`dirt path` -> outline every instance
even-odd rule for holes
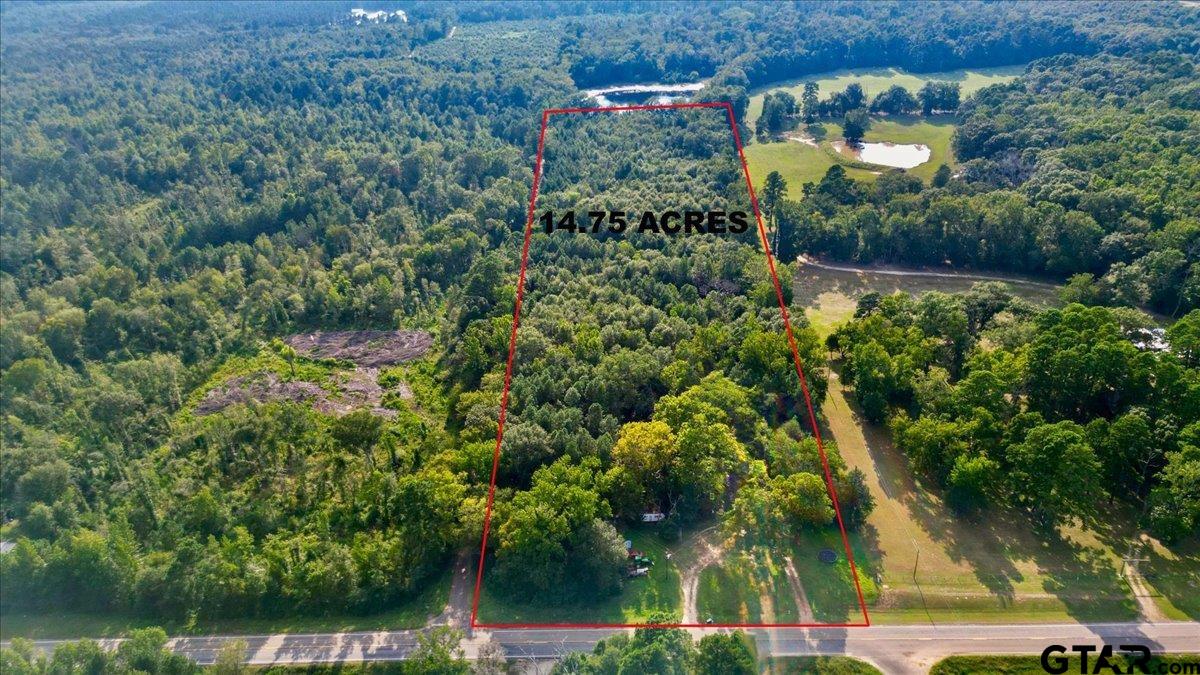
[[[793,562],[791,558],[786,557],[784,569],[795,598],[799,617],[799,623],[815,623],[815,617],[808,601],[807,596]]]
[[[837,265],[830,265],[809,257],[801,255],[798,260],[803,265],[827,270],[853,273],[908,277],[947,278],[964,280],[993,281],[1024,285],[1056,291],[1059,287],[1053,284],[1011,276],[977,274],[961,272],[941,272],[905,269],[894,269],[885,267]]]
[[[438,626],[445,625],[467,630],[470,624],[470,619],[474,594],[475,577],[472,573],[472,551],[462,551],[456,557],[453,563],[453,575],[447,604],[443,611],[429,620],[426,626]]]
[[[705,567],[721,559],[725,551],[719,540],[719,532],[713,527],[694,534],[680,549],[682,559],[692,561],[685,566],[681,565],[679,569],[683,602],[683,623],[698,623],[697,599],[700,574]]]
[[[760,588],[759,603],[760,619],[762,623],[769,624],[777,623],[777,618],[769,587],[764,586]]]
[[[1142,619],[1149,622],[1159,622],[1172,620],[1161,609],[1153,598],[1161,594],[1147,586],[1139,570],[1133,566],[1126,566],[1125,575],[1138,606]]]

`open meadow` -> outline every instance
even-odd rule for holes
[[[800,188],[805,182],[818,182],[829,168],[837,164],[843,165],[851,178],[870,181],[889,167],[869,165],[837,151],[831,143],[842,137],[842,126],[831,120],[800,128],[797,132],[807,134],[813,139],[809,142],[789,139],[755,143],[744,148],[753,181],[757,190],[771,171],[779,171],[790,187],[789,196],[796,200],[800,195]],[[864,136],[864,141],[926,145],[930,150],[931,159],[907,171],[927,182],[942,163],[953,168],[956,164],[951,147],[954,124],[948,117],[895,116],[887,118],[873,117],[871,127]]]

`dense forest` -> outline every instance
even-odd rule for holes
[[[500,584],[527,598],[613,593],[619,588],[623,540],[607,519],[633,524],[647,511],[666,514],[665,527],[692,525],[726,512],[784,534],[791,527],[833,525],[834,517],[815,441],[792,420],[804,408],[776,294],[756,233],[671,237],[646,232],[602,233],[543,232],[539,225],[532,234],[521,325],[517,340],[506,428],[497,469],[498,503],[495,576]],[[750,208],[724,109],[553,118],[537,212],[637,206],[642,210],[705,208],[729,211]],[[457,402],[468,472],[483,480],[491,470],[504,353],[511,324],[510,292],[501,290],[494,265],[485,262],[468,274],[470,293],[451,301],[450,312],[458,324],[447,361],[463,393]],[[795,336],[804,362],[815,375],[813,392],[819,404],[825,384],[818,374],[825,354],[813,330],[796,326]],[[869,511],[869,497],[840,465],[836,480],[842,500]],[[781,497],[798,486],[810,511]]]
[[[0,518],[14,550],[0,557],[4,611],[73,610],[188,619],[380,611],[419,594],[458,551],[479,546],[541,109],[578,103],[578,88],[615,82],[712,78],[700,98],[731,101],[742,117],[750,86],[854,64],[934,69],[1032,62],[1023,78],[959,102],[961,173],[927,183],[898,171],[861,184],[835,168],[817,184],[781,186],[766,201],[785,281],[795,254],[1070,275],[1074,306],[1041,315],[992,289],[970,298],[863,299],[858,318],[834,337],[865,410],[890,424],[916,465],[953,491],[964,513],[1003,500],[1027,506],[1044,447],[1059,447],[1116,497],[1148,500],[1149,521],[1166,538],[1195,531],[1200,254],[1196,16],[1173,4],[833,4],[513,3],[413,4],[405,21],[354,23],[347,3],[3,4],[0,123]],[[642,240],[559,234],[535,237],[498,480],[489,575],[512,596],[610,594],[620,582],[618,525],[657,507],[681,527],[717,521],[769,537],[833,525],[818,452],[801,407],[774,290],[753,231],[745,237]],[[749,208],[724,117],[696,114],[605,116],[553,128],[541,209]],[[414,395],[383,396],[382,410],[337,415],[294,400],[200,410],[209,391],[252,374],[335,392],[355,363],[301,354],[277,338],[321,330],[404,329],[432,333],[432,350],[419,360],[382,369],[369,384]],[[1180,318],[1170,332],[1171,354],[1137,351],[1125,337],[1143,326],[1118,307],[1137,303]],[[854,527],[872,507],[865,486],[826,445],[846,525]],[[791,311],[816,404],[822,397],[827,346]],[[1087,512],[1074,491],[1034,509],[1043,521]],[[494,23],[497,39],[445,39],[455,25]],[[1047,380],[1041,361],[1072,364],[1084,349],[1094,364]],[[1136,478],[1115,468],[1131,456],[1148,467]],[[1149,428],[1154,442],[1135,449],[1121,441]],[[912,105],[897,91],[879,105]]]

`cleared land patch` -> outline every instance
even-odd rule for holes
[[[250,403],[259,404],[278,401],[309,404],[321,414],[340,416],[357,409],[366,409],[379,416],[393,418],[398,414],[395,410],[383,407],[384,388],[379,384],[379,370],[374,367],[339,372],[331,377],[330,385],[333,392],[315,383],[306,381],[285,381],[275,373],[261,371],[234,378],[209,391],[196,407],[197,415],[212,414],[232,405]],[[412,399],[412,392],[401,382],[396,388],[397,395],[405,399]]]
[[[857,621],[861,614],[851,571],[839,534],[823,529],[804,531],[785,547],[743,544],[728,549],[720,559],[706,566],[700,573],[696,606],[699,622],[734,623],[738,622],[836,624]],[[865,600],[869,605],[878,594],[871,569],[862,563],[870,556],[852,536],[851,541]],[[828,560],[821,560],[821,553],[831,554]]]
[[[633,547],[654,561],[647,575],[626,580],[619,594],[602,600],[589,600],[585,602],[556,604],[520,603],[493,593],[485,583],[481,589],[479,599],[479,615],[487,617],[492,621],[512,623],[579,623],[583,621],[599,623],[644,623],[653,616],[663,612],[676,617],[682,617],[681,578],[673,559],[667,559],[668,543],[656,529],[635,529],[621,533],[632,542]]]
[[[294,349],[298,358],[288,362],[283,356],[268,348],[252,358],[233,358],[213,376],[192,409],[198,415],[212,414],[236,404],[281,402],[306,403],[322,414],[340,416],[361,408],[390,419],[397,416],[394,399],[410,400],[414,398],[412,388],[401,378],[385,373],[383,367],[411,362],[424,356],[433,344],[429,332],[412,330],[383,331],[367,330],[304,333],[287,337],[283,342]],[[347,362],[354,366],[345,368]]]
[[[429,332],[417,330],[398,330],[392,331],[365,330],[361,331],[339,331],[306,333],[290,336],[283,341],[305,357],[316,359],[333,359],[349,361],[360,367],[377,367],[398,364],[416,359],[424,355],[433,344],[433,337]]]
[[[268,346],[253,356],[231,358],[209,378],[208,382],[192,394],[183,414],[210,415],[236,404],[283,402],[304,403],[323,414],[338,416],[362,409],[393,420],[406,402],[412,401],[419,406],[428,404],[427,385],[413,362],[425,356],[432,345],[432,337],[428,332],[411,330],[387,331],[356,331],[315,332],[290,336],[282,341],[296,351],[296,356],[290,360],[276,349]],[[420,390],[414,396],[413,378],[422,379]]]
[[[1002,280],[1013,294],[1040,306],[1055,306],[1060,303],[1055,285],[1038,281],[992,274],[982,275],[960,274],[943,271],[887,267],[856,267],[851,264],[811,261],[799,264],[793,281],[794,295],[803,305],[807,319],[820,337],[825,338],[839,325],[852,318],[858,298],[871,291],[885,295],[900,292],[916,295],[931,291],[957,293],[969,291],[973,285],[982,281]]]

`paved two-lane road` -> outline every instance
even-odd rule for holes
[[[1049,644],[1147,644],[1156,652],[1200,652],[1200,622],[1166,622],[1162,623],[955,625],[872,626],[867,628],[833,629],[779,629],[754,631],[762,655],[783,656],[806,655],[846,655],[869,661],[887,673],[925,673],[935,661],[953,654],[984,653],[1008,654],[1039,653]],[[370,632],[241,636],[183,637],[171,640],[171,647],[203,664],[211,663],[224,643],[239,639],[247,641],[247,662],[257,665],[401,660],[416,646],[418,630]],[[504,646],[511,659],[554,659],[573,651],[589,651],[597,641],[616,633],[612,630],[520,630],[477,631],[462,643],[468,659],[491,637]],[[40,641],[35,644],[49,651],[57,641]],[[715,631],[691,628],[696,637]]]

